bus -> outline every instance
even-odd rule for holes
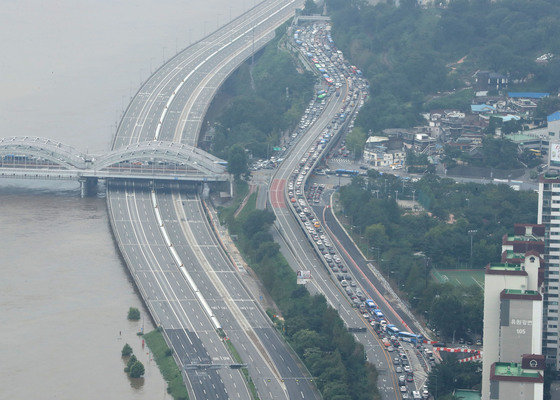
[[[350,176],[358,175],[360,171],[354,170],[338,169],[334,172],[338,175],[352,175]]]
[[[397,335],[401,332],[400,331],[395,325],[389,324],[386,327],[387,332],[391,334],[392,335]]]
[[[417,343],[421,343],[423,339],[423,336],[407,332],[399,332],[398,336],[399,336],[401,340],[409,342],[416,344]]]
[[[537,157],[541,157],[542,155],[542,154],[541,150],[535,149],[529,149],[529,152]]]
[[[373,300],[369,299],[368,298],[365,302],[366,306],[371,310],[376,309],[377,307]]]

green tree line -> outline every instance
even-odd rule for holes
[[[518,89],[542,90],[557,93],[560,76],[560,60],[558,56],[546,64],[536,64],[535,57],[548,52],[560,54],[560,3],[554,0],[503,0],[498,2],[487,0],[451,0],[445,8],[420,8],[414,0],[400,1],[399,7],[390,2],[373,5],[364,0],[327,0],[327,6],[333,22],[333,38],[351,62],[361,68],[371,87],[371,96],[360,113],[357,122],[364,130],[377,132],[386,128],[408,127],[423,123],[420,113],[426,106],[426,101],[430,101],[428,107],[451,106],[464,109],[468,106],[467,91],[448,99],[431,99],[430,94],[461,89],[477,69],[487,69],[506,74],[512,80],[519,79]]]
[[[467,327],[480,333],[482,328],[482,296],[479,287],[458,288],[450,284],[437,284],[428,279],[431,267],[446,268],[467,267],[472,264],[474,268],[483,268],[490,262],[499,262],[502,237],[513,229],[514,223],[534,223],[536,219],[536,194],[529,192],[517,192],[505,185],[483,185],[471,183],[461,184],[429,174],[415,183],[387,174],[382,175],[371,169],[366,179],[358,176],[348,185],[341,188],[339,199],[344,214],[356,236],[365,242],[367,251],[378,258],[379,267],[406,293],[411,304],[421,313],[426,315],[431,323],[446,336],[465,337]],[[396,196],[400,199],[416,199],[427,211],[414,213],[398,207],[395,200]],[[472,260],[470,249],[471,234],[473,239]]]
[[[296,275],[279,251],[279,245],[274,242],[270,229],[276,217],[270,211],[254,210],[246,214],[241,213],[237,219],[230,217],[228,223],[230,233],[237,235],[237,244],[245,258],[261,280],[282,313],[283,322],[277,321],[279,327],[314,377],[314,381],[325,399],[341,400],[380,399],[376,384],[377,372],[374,366],[366,362],[364,348],[346,329],[337,311],[329,306],[322,295],[311,295],[305,287],[296,284]]]

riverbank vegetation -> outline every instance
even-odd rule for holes
[[[149,348],[150,349],[163,377],[167,383],[167,392],[176,400],[188,400],[189,396],[181,375],[181,373],[173,357],[173,351],[167,345],[161,331],[155,330],[148,333],[143,336]]]
[[[536,194],[531,192],[515,191],[506,185],[459,184],[451,180],[428,175],[413,183],[388,174],[381,175],[374,170],[369,170],[367,180],[360,177],[340,189],[339,199],[343,217],[358,243],[362,245],[364,252],[374,256],[380,268],[407,297],[410,303],[419,314],[425,315],[434,327],[447,337],[467,337],[467,328],[480,333],[482,328],[482,290],[476,285],[467,288],[433,282],[429,275],[431,268],[484,268],[488,263],[500,261],[502,236],[512,231],[515,223],[534,223],[536,219]],[[395,202],[396,195],[400,199],[417,200],[421,210],[402,209]]]

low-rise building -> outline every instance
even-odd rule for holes
[[[368,138],[364,147],[363,156],[365,162],[376,167],[383,167],[398,164],[404,164],[406,157],[406,153],[402,148],[402,142],[400,139],[396,139],[380,136],[372,136]]]

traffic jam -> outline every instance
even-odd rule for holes
[[[422,359],[420,365],[426,370],[435,363],[436,359],[431,350],[423,347],[424,337],[401,330],[390,322],[372,299],[367,298],[366,293],[355,278],[322,226],[310,204],[319,204],[326,185],[314,183],[307,186],[306,181],[322,158],[327,153],[337,137],[353,125],[357,114],[368,94],[368,84],[358,69],[345,61],[342,54],[335,46],[330,34],[330,24],[314,24],[298,29],[294,34],[294,40],[299,50],[309,61],[321,78],[322,84],[306,110],[302,120],[293,134],[292,139],[308,129],[318,118],[330,96],[340,96],[342,85],[348,85],[348,92],[339,111],[321,133],[293,171],[286,185],[287,200],[302,228],[341,292],[345,294],[352,305],[371,326],[390,355],[397,378],[402,399],[430,398],[425,385],[414,386],[414,372],[409,362],[407,351],[414,351],[416,358]],[[402,342],[408,342],[406,351]]]

